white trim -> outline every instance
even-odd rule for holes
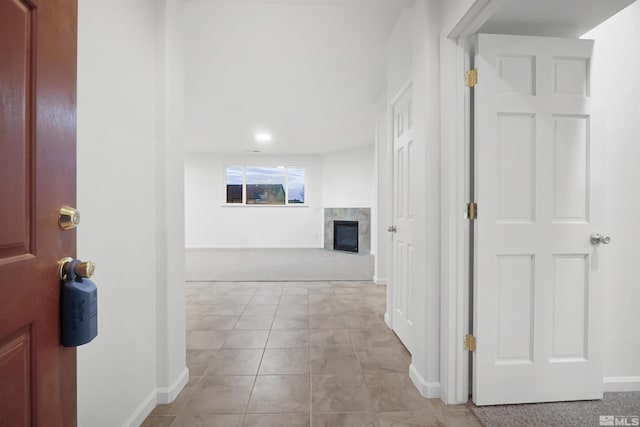
[[[388,124],[387,128],[388,146],[388,152],[390,164],[389,177],[391,180],[390,190],[391,208],[391,224],[396,224],[396,215],[394,207],[396,203],[395,160],[395,141],[396,135],[395,124],[395,105],[404,94],[413,89],[413,75],[407,79],[407,80],[396,93],[387,105],[387,116]],[[395,263],[395,243],[394,245],[393,235],[389,246],[390,268],[388,272],[389,278],[386,295],[387,300],[386,303],[385,322],[393,331],[394,317],[394,283],[397,273]],[[403,342],[404,346],[411,352],[410,346],[408,342]]]
[[[136,427],[141,425],[158,404],[167,404],[173,402],[189,381],[189,370],[185,366],[185,368],[172,385],[168,387],[160,387],[153,390],[132,413],[127,420],[123,423],[123,427]]]
[[[254,207],[257,206],[264,207],[268,206],[273,207],[286,207],[291,206],[304,207],[308,207],[306,200],[306,193],[308,186],[308,176],[307,172],[308,168],[306,164],[298,165],[293,164],[284,166],[279,166],[278,163],[273,164],[269,163],[264,164],[258,161],[254,163],[250,161],[243,161],[242,164],[227,163],[223,163],[222,168],[223,180],[225,190],[223,193],[226,200],[227,172],[227,168],[242,168],[243,172],[243,181],[242,186],[243,190],[242,195],[242,203],[222,203],[221,207],[234,207],[241,206],[245,207],[250,206]],[[274,205],[248,204],[246,199],[247,193],[246,189],[247,185],[247,168],[260,168],[285,169],[285,203]],[[289,202],[289,169],[304,169],[304,180],[305,202],[300,204],[295,203],[291,204]]]
[[[298,245],[300,246],[292,245],[249,245],[245,244],[241,245],[210,244],[209,244],[186,244],[184,249],[325,249],[321,244],[311,246],[309,245]],[[359,254],[365,254],[363,251]]]
[[[603,390],[606,392],[625,392],[640,391],[640,377],[603,377]]]
[[[468,144],[469,140],[468,107],[468,93],[462,79],[469,57],[462,45],[442,35],[440,45],[441,75],[441,83],[443,90],[447,95],[441,97],[441,132],[442,137],[441,158],[441,295],[440,376],[442,401],[447,404],[461,404],[467,402],[469,389],[469,363],[468,352],[462,348],[463,340],[469,329],[469,222],[464,219],[463,209],[469,195],[469,185]]]
[[[136,427],[141,425],[156,406],[157,402],[157,390],[153,389],[149,394],[142,402],[134,411],[127,420],[123,423],[123,427]]]
[[[441,397],[441,386],[440,382],[427,382],[423,377],[418,371],[412,363],[409,370],[409,375],[413,383],[416,387],[421,395],[426,398],[437,398]]]
[[[442,135],[441,168],[442,189],[441,205],[441,251],[443,258],[441,262],[441,342],[440,363],[441,399],[448,404],[459,404],[467,402],[469,393],[469,353],[462,348],[464,335],[469,333],[469,290],[470,276],[469,253],[470,231],[469,224],[461,215],[469,193],[469,137],[469,95],[462,78],[470,63],[470,46],[465,38],[475,33],[497,9],[504,4],[506,0],[464,0],[441,34],[440,54],[441,68],[441,131]],[[459,84],[453,79],[460,79]]]
[[[446,28],[444,34],[452,39],[456,39],[468,37],[478,32],[481,27],[491,18],[496,11],[510,0],[474,0],[472,1],[466,1],[458,10],[453,21]]]
[[[391,100],[389,104],[392,108],[400,98],[406,92],[410,89],[413,83],[413,77],[410,77],[401,87],[397,92],[396,94]],[[394,129],[393,131],[393,126],[391,126],[392,130],[391,131],[391,135],[393,135]],[[392,115],[392,119],[393,121],[393,117]],[[391,142],[393,143],[393,139]]]
[[[285,204],[257,204],[235,203],[225,203],[220,205],[220,207],[227,208],[248,208],[252,209],[257,208],[305,208],[311,207],[307,204],[299,203],[287,203]]]
[[[387,142],[386,147],[386,163],[388,168],[387,173],[389,197],[390,203],[386,204],[386,208],[390,210],[388,218],[390,225],[393,225],[394,220],[393,203],[395,191],[394,186],[394,119],[393,104],[385,101],[386,133]],[[393,330],[393,308],[394,300],[393,293],[394,281],[393,283],[394,266],[393,262],[394,244],[393,235],[387,232],[388,235],[386,255],[388,282],[386,290],[386,304],[385,321],[389,328]],[[405,85],[412,83],[411,78]],[[398,97],[397,93],[394,100]]]
[[[189,381],[189,369],[185,367],[181,374],[177,378],[169,387],[161,387],[157,388],[157,404],[168,404],[172,402],[176,399],[178,395]]]
[[[373,280],[376,285],[387,285],[387,279],[385,278],[381,278],[374,276]]]

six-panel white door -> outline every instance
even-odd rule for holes
[[[602,232],[602,201],[598,166],[601,162],[598,142],[591,137],[590,74],[593,41],[583,40],[513,36],[478,35],[476,61],[479,82],[475,89],[475,184],[478,209],[475,238],[474,332],[477,338],[477,350],[474,354],[473,400],[478,405],[602,398],[602,293],[600,253],[605,248],[590,244],[590,233]]]
[[[414,259],[414,235],[413,231],[414,219],[414,209],[413,200],[417,197],[411,193],[414,188],[412,176],[414,169],[414,139],[412,109],[412,88],[409,84],[392,103],[393,125],[393,218],[395,229],[393,234],[392,267],[392,305],[393,309],[392,328],[408,350],[412,352],[413,336],[413,320],[411,311],[412,289],[412,274]]]

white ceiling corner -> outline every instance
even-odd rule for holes
[[[372,143],[376,101],[384,89],[386,78],[386,41],[402,9],[413,4],[412,0],[186,0],[185,5],[185,101],[187,134],[186,149],[192,152],[242,152],[259,148],[264,153],[310,154],[335,151]],[[258,130],[273,134],[273,143],[257,146],[253,136]]]
[[[484,33],[530,35],[535,36],[579,37],[631,4],[636,0],[498,0],[501,4],[495,13],[480,27],[479,32]]]

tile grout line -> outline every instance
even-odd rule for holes
[[[373,417],[377,424],[377,414],[371,392],[370,388],[364,379],[365,372],[363,368],[363,363],[358,353],[354,338],[352,334],[353,330],[363,329],[367,329],[365,324],[362,328],[347,328],[346,313],[341,312],[337,315],[341,317],[344,323],[344,327],[348,334],[350,343],[358,364],[360,370],[359,375],[363,379],[369,402],[367,411],[346,411],[330,412],[322,411],[317,414],[328,414],[353,413],[368,414]],[[284,296],[284,287],[280,288],[278,301],[276,307],[267,336],[267,339],[261,348],[262,353],[245,408],[241,414],[241,422],[245,424],[251,400],[254,394],[261,366],[264,361],[265,354],[268,347],[268,343],[272,333],[274,332],[275,318],[282,303],[282,296]],[[312,358],[310,336],[310,324],[305,328],[301,329],[306,331],[309,342],[307,343],[309,370],[308,368],[309,388],[309,425],[313,425],[313,413],[312,390],[313,388],[311,360]],[[352,307],[366,307],[376,312],[372,304],[367,301],[354,302],[344,304],[346,304]],[[236,324],[244,314],[248,306],[258,293],[256,289],[253,295],[236,321]],[[333,298],[337,298],[333,282],[328,282],[331,286],[329,295]],[[309,289],[307,288],[306,298],[307,304],[307,309],[310,305],[310,298]],[[201,376],[205,376],[211,369],[210,364]],[[308,309],[306,315],[308,321],[311,315],[309,309]],[[216,356],[221,349],[214,349]],[[228,339],[228,337],[224,339],[223,346]],[[285,412],[277,412],[277,414],[285,414]],[[176,417],[172,422],[172,426],[175,422]],[[264,414],[272,414],[270,411]],[[292,331],[297,329],[292,329],[286,328]],[[279,375],[289,375],[283,373]],[[290,347],[281,347],[285,349]],[[290,315],[294,317],[298,315]]]
[[[373,397],[373,394],[370,389],[367,383],[365,375],[365,371],[362,366],[355,342],[354,344],[353,336],[349,332],[350,339],[354,353],[359,365],[361,372],[362,379],[366,389],[369,400],[369,409],[367,412],[368,414],[372,414],[376,423],[378,422],[377,411]]]
[[[269,340],[272,328],[270,330],[266,340],[262,349],[262,355],[259,362],[251,389],[247,403],[241,417],[241,426],[243,426],[251,400],[253,396],[254,391],[257,380],[267,347],[267,344]],[[276,308],[276,313],[279,305],[279,301]],[[274,314],[274,320],[275,318],[275,312]],[[273,320],[272,323],[273,325]]]

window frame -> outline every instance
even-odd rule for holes
[[[229,163],[223,165],[222,173],[224,185],[224,201],[223,206],[228,207],[308,207],[307,194],[308,182],[307,165],[289,164],[285,166],[266,163],[245,163],[241,164],[237,163]],[[252,167],[261,168],[285,168],[285,204],[251,204],[247,203],[247,169]],[[242,168],[242,203],[231,203],[227,202],[227,170],[230,168]],[[303,186],[304,192],[304,203],[289,203],[289,169],[300,169],[304,170],[304,182]]]

